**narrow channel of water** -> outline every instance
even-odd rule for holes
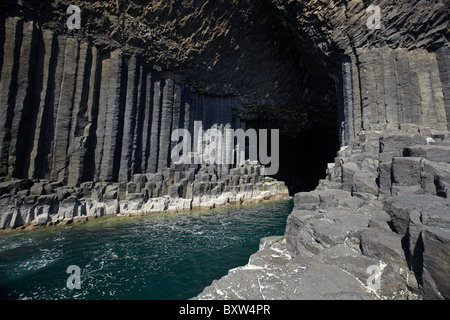
[[[293,207],[292,199],[275,202],[199,212],[157,215],[127,218],[106,218],[80,224],[0,235],[0,298],[7,299],[188,299],[197,295],[214,280],[226,275],[229,269],[246,264],[251,254],[257,251],[260,238],[268,236],[284,234],[286,220]],[[77,265],[81,271],[81,288],[71,290],[65,286],[70,274],[65,272],[70,265]]]

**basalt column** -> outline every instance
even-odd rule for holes
[[[399,129],[402,124],[415,124],[426,130],[446,131],[449,127],[448,116],[449,107],[447,101],[450,95],[448,83],[448,67],[442,63],[443,59],[449,59],[448,50],[433,52],[422,49],[411,51],[403,49],[364,49],[356,51],[356,55],[349,60],[342,63],[343,93],[345,122],[341,129],[343,133],[343,145],[347,144],[352,139],[362,130],[379,129]]]
[[[205,129],[215,124],[231,123],[231,105],[238,103],[235,97],[216,97],[198,93],[190,87],[182,83],[177,75],[162,72],[160,68],[146,63],[137,55],[127,56],[120,50],[102,51],[86,42],[72,37],[58,35],[38,27],[32,22],[26,22],[18,18],[7,18],[1,26],[0,110],[1,114],[0,147],[1,174],[5,179],[18,178],[43,179],[60,182],[64,185],[77,186],[86,181],[105,182],[131,182],[133,174],[161,172],[171,165],[170,153],[175,144],[171,139],[172,131],[179,128],[193,129],[193,121],[202,121]]]

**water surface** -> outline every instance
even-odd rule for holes
[[[127,218],[105,218],[78,224],[0,235],[0,297],[6,299],[188,299],[197,295],[214,280],[226,275],[229,269],[246,264],[250,255],[256,251],[261,237],[284,234],[286,219],[293,206],[291,199],[263,204],[180,214],[166,214]],[[65,284],[69,276],[66,272],[70,265],[77,265],[81,271],[81,289],[68,289]]]

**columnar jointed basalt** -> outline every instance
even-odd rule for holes
[[[134,174],[130,182],[120,183],[85,182],[78,187],[63,186],[62,183],[52,183],[47,180],[38,180],[18,179],[0,183],[0,229],[63,224],[105,216],[121,216],[142,215],[153,213],[174,212],[216,208],[233,205],[285,198],[289,196],[286,186],[282,183],[264,175],[264,166],[246,162],[246,164],[232,168],[228,165],[217,166],[185,165],[175,165],[164,169],[162,173]]]
[[[284,237],[273,237],[262,240],[260,250],[252,256],[246,266],[230,270],[228,275],[214,282],[199,295],[197,299],[259,299],[263,298],[294,299],[450,299],[450,284],[448,276],[450,269],[450,226],[448,192],[450,188],[450,156],[449,131],[432,133],[428,128],[411,124],[402,124],[401,130],[381,131],[370,130],[359,134],[357,141],[341,149],[333,164],[329,164],[327,178],[321,181],[315,191],[296,193],[294,210],[288,218]],[[374,275],[380,278],[377,287]]]
[[[241,105],[237,98],[230,96],[204,97],[182,82],[178,75],[161,71],[159,67],[148,64],[137,55],[127,56],[119,49],[108,52],[100,52],[96,47],[75,38],[62,35],[58,36],[50,31],[41,29],[36,23],[13,17],[4,20],[2,49],[0,110],[2,119],[0,125],[0,176],[7,178],[44,179],[70,186],[76,186],[85,181],[128,182],[134,174],[141,174],[161,172],[170,165],[171,135],[172,131],[179,128],[193,129],[193,121],[202,121],[205,128],[218,124],[232,123],[233,117],[232,109]]]
[[[418,49],[411,51],[402,48],[392,49],[387,47],[373,48],[356,49],[342,65],[342,87],[343,97],[342,101],[343,119],[341,126],[341,144],[346,145],[356,138],[361,130],[372,130],[399,129],[401,124],[411,123],[430,128],[435,131],[447,131],[450,127],[447,117],[450,113],[449,104],[446,100],[450,95],[448,87],[448,66],[442,63],[450,58],[448,47],[444,47],[438,51],[430,52],[424,49]]]
[[[324,65],[339,67],[336,73],[341,150],[333,163],[328,165],[328,179],[321,180],[315,191],[295,194],[295,207],[288,219],[284,237],[274,237],[262,240],[260,250],[251,257],[247,266],[230,270],[228,275],[209,286],[196,298],[203,299],[360,299],[449,298],[450,228],[448,195],[450,174],[448,137],[450,109],[449,73],[448,28],[448,2],[437,1],[432,5],[427,1],[375,1],[371,4],[378,7],[380,28],[369,27],[371,13],[365,1],[296,1],[271,0],[270,4],[283,22],[292,29],[292,38],[306,45]]]
[[[121,49],[101,51],[94,46],[73,36],[57,35],[49,30],[43,30],[35,22],[16,17],[7,17],[0,26],[1,63],[0,130],[0,173],[2,184],[1,228],[16,227],[28,224],[46,224],[94,216],[185,210],[230,204],[279,196],[287,193],[281,183],[265,181],[260,172],[261,167],[254,164],[243,169],[236,165],[224,165],[217,168],[195,166],[188,168],[172,165],[171,152],[177,141],[172,141],[172,132],[177,129],[186,129],[193,134],[196,121],[200,121],[205,129],[216,125],[223,128],[233,122],[233,110],[243,108],[238,98],[230,95],[216,96],[202,94],[184,84],[180,76],[169,72],[163,72],[160,67],[148,63],[138,55],[125,55]],[[239,127],[245,128],[245,121],[239,121]]]
[[[449,170],[448,165],[450,114],[448,0],[373,1],[380,10],[380,28],[369,27],[370,13],[364,0],[252,1],[191,1],[189,7],[177,2],[139,3],[135,1],[80,1],[84,23],[81,31],[67,31],[65,11],[71,1],[41,2],[35,0],[7,1],[1,2],[0,41],[0,170],[3,214],[1,227],[14,227],[29,223],[44,224],[82,216],[183,209],[216,203],[230,203],[265,189],[279,186],[254,175],[258,167],[178,167],[170,162],[170,151],[176,142],[168,139],[175,128],[184,128],[196,133],[196,119],[206,126],[233,124],[233,128],[284,126],[287,135],[303,133],[312,128],[327,129],[308,146],[314,145],[330,132],[337,132],[342,148],[333,164],[328,164],[328,176],[313,192],[296,194],[294,210],[288,220],[285,237],[266,239],[246,267],[230,271],[230,275],[209,287],[200,297],[212,298],[449,298],[448,270],[449,244],[448,206]],[[381,288],[368,281],[367,270],[381,271]]]

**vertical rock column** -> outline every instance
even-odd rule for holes
[[[360,78],[361,95],[362,97],[361,106],[363,122],[363,129],[368,130],[371,124],[375,124],[378,123],[378,114],[376,96],[376,85],[373,61],[370,50],[358,51],[360,66],[360,72],[359,70]]]
[[[106,78],[105,74],[102,78],[102,90],[99,109],[99,124],[97,130],[98,148],[101,150],[99,155],[100,161],[96,170],[100,173],[99,180],[104,181],[116,181],[119,169],[119,165],[124,117],[124,100],[125,96],[122,91],[127,86],[126,81],[127,77],[123,75],[123,65],[124,59],[122,53],[117,50],[112,52],[109,61],[105,61],[104,68],[109,68],[109,73]]]
[[[352,100],[353,114],[353,122],[354,131],[355,135],[349,138],[354,138],[359,132],[363,128],[362,117],[361,90],[359,78],[360,78],[359,62],[357,56],[351,56],[350,58],[351,62],[350,66],[351,72],[352,90],[352,94],[353,102]]]
[[[124,117],[123,137],[121,142],[122,146],[122,151],[120,161],[119,182],[128,182],[131,176],[131,164],[133,160],[132,157],[134,132],[136,124],[136,119],[138,87],[139,77],[140,75],[138,71],[136,58],[134,55],[128,62],[128,77],[126,93],[126,99]]]
[[[43,66],[42,75],[42,89],[40,93],[40,97],[39,106],[34,106],[38,109],[37,111],[34,136],[31,149],[29,165],[28,176],[34,178],[44,178],[47,171],[48,165],[44,161],[44,155],[43,150],[48,150],[48,140],[46,143],[46,133],[49,125],[50,115],[53,111],[53,105],[51,98],[53,94],[54,84],[54,77],[55,65],[57,53],[56,49],[57,41],[56,37],[49,31],[43,29],[41,48],[40,48],[43,52],[39,58],[42,59]]]
[[[345,144],[349,143],[351,138],[355,137],[354,126],[354,111],[355,109],[353,103],[353,88],[352,83],[351,62],[344,62],[343,65],[343,99],[344,114],[345,122],[345,127],[343,128],[344,132],[344,138]]]
[[[368,130],[372,128],[378,128],[399,129],[401,124],[413,124],[429,127],[435,130],[447,130],[449,123],[448,89],[449,85],[448,72],[444,66],[442,58],[447,56],[444,49],[437,53],[431,52],[421,49],[410,51],[399,49],[379,48],[381,49],[371,49],[357,50],[357,55],[342,63],[342,83],[343,109],[345,118],[344,137],[344,143],[347,143],[357,135],[361,129]]]
[[[381,55],[382,49],[375,48],[367,52],[372,62],[373,74],[374,84],[375,85],[374,92],[375,93],[374,98],[376,102],[375,108],[373,112],[376,113],[376,123],[382,124],[386,124],[386,109],[384,87],[384,72],[383,63]]]
[[[190,89],[186,87],[184,87],[183,94],[184,97],[183,102],[184,116],[182,117],[182,121],[184,121],[184,125],[183,128],[187,129],[191,134],[193,131],[193,122],[191,126],[191,117],[192,119],[191,112],[191,106],[192,102],[191,100]]]
[[[150,137],[149,158],[147,168],[147,173],[156,173],[157,171],[158,161],[159,141],[158,139],[160,131],[161,111],[161,101],[162,103],[161,94],[161,79],[159,78],[154,80],[154,86],[153,107],[151,127],[150,129],[151,133]]]
[[[428,67],[430,78],[431,85],[432,89],[432,97],[437,126],[436,129],[441,130],[447,130],[448,123],[447,119],[446,108],[444,97],[443,84],[441,83],[440,72],[436,54],[431,52],[426,53],[428,60]]]
[[[32,106],[35,95],[33,94],[34,76],[36,69],[36,62],[38,43],[38,32],[33,22],[26,22],[18,21],[16,25],[15,44],[14,53],[12,57],[5,57],[5,62],[10,58],[14,58],[11,81],[8,92],[8,100],[6,104],[6,113],[5,132],[6,136],[3,140],[3,152],[7,152],[8,175],[20,178],[26,177],[28,172],[25,169],[25,162],[30,144],[31,133],[29,129],[32,124]],[[6,23],[14,23],[15,19]],[[5,108],[4,104],[1,108]]]
[[[163,91],[162,103],[161,120],[159,142],[158,165],[158,172],[162,172],[168,166],[169,160],[171,141],[172,117],[174,101],[174,84],[173,80],[169,78],[170,79],[166,79]]]
[[[418,88],[420,95],[420,123],[426,123],[433,127],[433,128],[437,128],[437,121],[433,98],[433,90],[431,81],[430,76],[427,53],[423,50],[415,50],[413,56],[416,69],[417,73],[418,84]]]
[[[93,160],[92,155],[92,148],[93,123],[96,119],[98,90],[97,72],[99,67],[98,60],[99,62],[97,49],[91,47],[84,43],[80,44],[80,56],[78,68],[77,83],[77,87],[75,93],[74,106],[72,116],[72,125],[70,134],[68,155],[69,157],[69,164],[68,185],[76,186],[85,179],[89,179],[91,175],[90,164]]]
[[[383,77],[384,99],[386,115],[386,119],[387,127],[393,129],[398,128],[399,121],[398,116],[398,111],[399,105],[396,80],[395,60],[395,56],[393,50],[381,50],[379,58],[381,59],[383,68]]]
[[[0,173],[3,177],[8,174],[8,159],[9,147],[11,136],[11,120],[14,108],[16,92],[18,68],[17,55],[20,54],[20,49],[22,37],[21,33],[23,29],[23,23],[17,18],[9,18],[5,20],[3,41],[2,45],[3,57],[3,62],[1,66],[0,81]]]
[[[396,82],[398,90],[399,108],[399,123],[419,123],[419,98],[417,88],[417,79],[411,55],[405,50],[401,49],[395,51],[397,81]]]
[[[178,128],[182,128],[182,125],[180,125],[181,109],[181,89],[180,85],[175,83],[173,89],[173,109],[172,116],[173,114],[172,121],[171,130],[169,133],[169,140],[171,140],[171,135],[172,131]],[[170,155],[170,150],[178,143],[176,142],[171,142],[169,153],[169,157]]]
[[[133,174],[138,173],[142,173],[141,162],[143,161],[142,156],[143,140],[146,133],[143,132],[143,128],[145,103],[146,91],[146,82],[147,78],[145,73],[144,66],[139,62],[138,69],[138,79],[139,81],[137,86],[136,117],[136,123],[134,127],[133,136],[132,151],[131,156],[132,160],[130,170],[130,179]]]
[[[448,66],[448,62],[450,59],[450,49],[448,46],[440,49],[436,52],[436,57],[438,68],[440,78],[442,87],[444,103],[446,114],[447,124],[447,128],[450,132],[450,69]]]
[[[94,180],[99,182],[100,176],[100,169],[102,161],[103,155],[103,148],[105,135],[105,131],[106,115],[108,94],[110,83],[109,78],[111,73],[113,72],[111,62],[111,58],[110,57],[106,58],[103,58],[101,62],[101,73],[103,81],[101,81],[100,87],[99,104],[97,122],[95,155],[94,160]]]
[[[55,128],[55,135],[53,147],[53,156],[51,178],[54,181],[62,181],[67,182],[68,170],[68,159],[67,155],[69,140],[69,135],[72,123],[72,112],[74,105],[74,96],[77,85],[77,65],[79,57],[79,43],[77,40],[67,37],[65,46],[63,74],[60,95],[58,101]]]
[[[146,69],[145,91],[145,95],[142,108],[143,115],[142,132],[142,139],[141,146],[142,144],[141,161],[141,173],[147,173],[148,162],[150,155],[150,149],[151,129],[153,110],[153,95],[152,74]]]

